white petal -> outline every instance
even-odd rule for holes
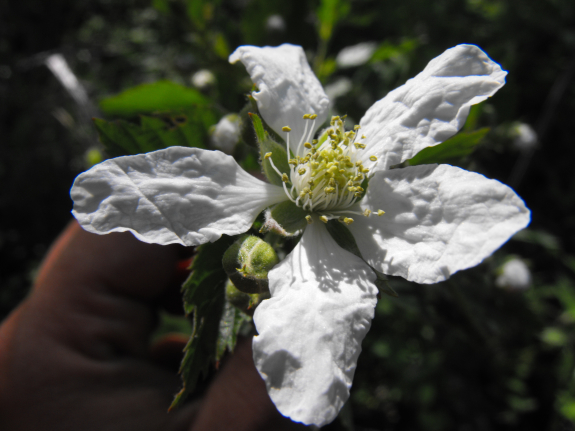
[[[368,189],[360,204],[362,209],[368,208],[375,212],[379,209],[385,210],[385,215],[358,219],[350,227],[362,254],[369,264],[387,274],[400,276],[419,283],[433,283],[445,280],[452,274],[460,270],[475,266],[501,246],[515,233],[530,223],[530,211],[512,189],[495,180],[488,179],[481,175],[447,165],[423,165],[375,173],[370,181]]]
[[[370,327],[376,303],[377,290],[374,284],[375,274],[362,260],[337,246],[321,222],[317,221],[307,227],[301,240],[289,256],[269,272],[271,299],[265,300],[256,310],[254,319],[259,335],[254,338],[253,347],[255,364],[266,383],[269,395],[280,412],[295,421],[321,426],[330,422],[335,418],[348,397],[362,341]]]
[[[473,45],[459,45],[446,51],[431,61],[421,73],[374,104],[366,113],[360,122],[362,132],[366,137],[365,143],[368,147],[362,154],[364,165],[369,169],[374,163],[369,161],[369,156],[374,155],[381,159],[375,170],[383,170],[409,159],[426,147],[437,145],[453,135],[463,126],[471,105],[477,104],[491,96],[504,85],[506,73],[479,48]]]
[[[233,158],[218,151],[208,151],[195,148],[172,147],[146,154],[111,159],[95,166],[77,177],[71,190],[71,196],[74,201],[73,214],[83,227],[90,232],[101,234],[119,231],[130,231],[143,242],[165,244],[177,243],[189,246],[216,241],[222,234],[235,235],[248,230],[258,214],[267,206],[285,200],[283,189],[260,181],[242,170]]]
[[[304,128],[306,124],[311,122],[302,119],[304,114],[313,113],[318,115],[314,129],[318,128],[327,118],[329,106],[329,100],[320,83],[312,71],[301,47],[287,44],[276,47],[269,47],[241,46],[228,58],[232,64],[240,60],[245,66],[253,81],[260,91],[252,93],[257,102],[260,113],[270,127],[285,139],[286,133],[282,131],[282,127],[287,126],[291,127],[290,140],[292,144],[297,145],[304,134]]]

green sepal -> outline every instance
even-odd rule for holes
[[[248,235],[243,235],[226,250],[222,259],[222,265],[228,276],[237,289],[244,293],[253,294],[269,292],[268,287],[268,271],[280,262],[273,248],[259,237]]]
[[[106,114],[111,116],[128,118],[137,116],[139,114],[163,111],[184,109],[197,106],[206,106],[211,103],[209,99],[196,89],[184,86],[168,81],[159,81],[148,84],[144,84],[130,88],[116,95],[101,100],[99,104],[101,110]]]
[[[288,174],[290,171],[287,155],[287,151],[283,145],[276,142],[265,129],[261,119],[256,113],[250,113],[249,115],[253,123],[260,154],[260,161],[262,168],[264,174],[270,183],[278,186],[282,186],[282,178],[272,166],[271,162],[265,156],[266,154],[271,153],[270,157],[276,167],[282,174],[284,173]]]
[[[180,113],[168,113],[151,116],[141,116],[139,125],[124,120],[110,121],[96,118],[93,120],[99,135],[100,140],[109,156],[131,155],[149,152],[173,146],[180,146],[204,148],[208,138],[208,128],[216,122],[215,114],[209,109],[202,109],[196,108]]]
[[[230,246],[234,239],[233,237],[223,236],[218,241],[200,246],[192,264],[190,275],[182,287],[185,314],[192,318],[192,332],[189,340],[184,350],[184,356],[179,371],[184,386],[175,397],[169,409],[171,410],[181,405],[190,393],[195,389],[197,381],[201,374],[205,376],[211,363],[216,359],[217,345],[220,329],[220,321],[225,303],[225,288],[228,277],[221,264],[221,258],[226,249]]]
[[[262,228],[262,232],[270,231],[282,236],[293,236],[299,234],[307,225],[306,215],[307,216],[311,214],[309,212],[296,205],[289,199],[270,208],[266,213],[266,222]]]
[[[456,161],[472,153],[477,145],[479,144],[485,135],[489,132],[490,128],[483,128],[472,132],[461,132],[441,144],[423,149],[412,158],[407,161],[408,165],[412,166],[424,164],[438,164]]]
[[[336,220],[329,220],[326,226],[327,230],[334,240],[340,247],[365,261],[360,251],[356,241],[349,229],[342,223]],[[379,291],[393,297],[397,297],[399,296],[389,284],[387,277],[385,275],[368,264],[368,265],[374,272],[376,276],[375,284]]]

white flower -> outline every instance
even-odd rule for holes
[[[512,290],[524,290],[529,288],[531,284],[531,273],[528,267],[521,259],[513,258],[504,264],[501,269],[501,273],[496,280],[496,285],[500,287]]]
[[[201,69],[194,73],[190,78],[192,83],[196,88],[203,89],[208,87],[212,85],[216,82],[216,78],[214,74],[209,70],[205,69]]]
[[[236,114],[228,114],[220,119],[220,120],[211,131],[210,139],[212,146],[222,151],[227,154],[232,154],[236,145],[237,145],[240,140],[240,134],[241,118]]]
[[[373,105],[362,118],[359,130],[346,132],[340,119],[335,118],[322,144],[312,141],[317,128],[327,119],[329,100],[310,68],[300,47],[284,45],[275,48],[242,46],[230,56],[230,62],[242,61],[259,90],[253,94],[265,122],[286,140],[294,160],[281,188],[258,180],[243,171],[232,158],[220,152],[189,148],[173,147],[148,154],[111,159],[78,176],[70,193],[75,202],[73,213],[85,229],[97,233],[130,230],[143,241],[164,244],[197,245],[218,239],[222,234],[235,235],[246,231],[264,208],[290,199],[307,213],[308,225],[295,249],[268,274],[272,298],[259,305],[253,318],[259,335],[253,339],[254,361],[278,410],[296,421],[321,426],[333,420],[349,395],[361,343],[370,326],[376,302],[375,269],[420,283],[434,283],[444,280],[457,271],[476,265],[529,223],[531,213],[509,186],[446,164],[390,169],[428,146],[436,145],[456,133],[464,123],[470,106],[488,98],[504,84],[505,72],[476,46],[462,45],[452,48],[430,62],[423,72]],[[339,247],[321,222],[339,218],[353,233],[363,259]],[[369,178],[369,186],[362,190],[364,177]]]
[[[537,134],[533,128],[529,124],[523,123],[519,123],[514,126],[512,130],[512,134],[514,138],[513,144],[515,148],[521,151],[527,151],[532,149],[536,147],[538,140]]]
[[[364,64],[370,60],[377,48],[377,44],[373,42],[363,42],[355,45],[346,47],[341,50],[336,57],[336,63],[341,68],[346,68],[359,66]]]

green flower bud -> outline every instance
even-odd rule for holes
[[[255,294],[248,294],[240,291],[236,287],[229,279],[226,288],[226,297],[229,302],[235,307],[249,316],[253,316],[254,312],[256,308],[264,299],[268,299],[271,295],[269,293]]]
[[[224,254],[222,263],[223,267],[233,284],[242,292],[252,294],[269,293],[268,284],[268,271],[272,269],[279,261],[275,252],[271,246],[259,238],[254,236],[244,235],[229,248]]]

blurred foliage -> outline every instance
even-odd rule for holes
[[[423,69],[430,59],[458,43],[476,43],[509,72],[506,86],[478,109],[473,109],[462,134],[416,157],[448,161],[507,183],[519,161],[528,160],[526,174],[513,184],[533,212],[533,223],[479,267],[456,274],[447,282],[423,287],[393,277],[390,282],[400,298],[382,297],[358,364],[351,400],[342,418],[324,429],[387,430],[569,430],[575,428],[575,190],[572,116],[575,111],[575,3],[571,0],[453,0],[386,2],[378,0],[301,0],[286,2],[263,0],[61,0],[53,2],[30,0],[23,2],[0,2],[0,132],[3,154],[0,160],[0,287],[0,317],[4,317],[24,296],[49,245],[70,218],[69,188],[75,176],[104,152],[109,156],[160,148],[173,144],[209,147],[208,128],[226,113],[240,113],[252,84],[242,66],[228,64],[227,57],[239,44],[274,45],[286,42],[302,45],[331,98],[334,114],[348,114],[348,124],[356,124],[370,105]],[[51,53],[62,53],[92,100],[92,106],[78,106],[43,64]],[[495,287],[496,271],[511,253],[527,261],[532,272],[532,287],[524,291],[510,291]],[[509,131],[517,121],[531,124],[539,135],[539,146],[527,154],[513,147]],[[373,53],[357,66],[345,67],[337,61],[341,49],[364,42],[374,43]],[[243,166],[256,167],[257,150],[246,143],[233,154],[244,159]],[[211,71],[215,82],[193,89],[191,76],[203,69]],[[130,135],[135,147],[124,148],[114,136]],[[234,341],[232,336],[220,341],[220,350]],[[164,86],[164,95],[144,93]]]

